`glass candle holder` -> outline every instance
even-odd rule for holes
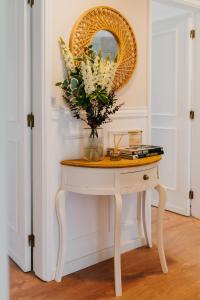
[[[110,153],[110,160],[113,161],[120,161],[121,159],[120,154],[120,150],[116,149],[113,149]]]
[[[135,131],[130,131],[128,132],[129,136],[129,147],[137,146],[142,145],[142,137],[143,131],[139,130]]]

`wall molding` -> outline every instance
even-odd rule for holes
[[[115,119],[121,119],[138,118],[148,118],[148,111],[147,107],[123,107],[114,115],[112,117],[113,121]],[[66,117],[71,117],[71,114],[69,110],[63,107],[54,107],[56,108],[52,108],[51,117],[52,120],[55,121],[59,120],[61,112],[66,114]]]
[[[182,5],[192,8],[200,9],[200,1],[198,0],[154,0],[154,1],[164,4],[169,4],[167,5],[171,4],[178,5],[184,6]]]
[[[164,127],[158,126],[152,126],[152,133],[153,131],[153,130],[164,131],[166,131],[171,132],[171,133],[174,137],[174,145],[175,149],[174,153],[175,165],[174,164],[175,181],[173,186],[167,186],[165,183],[166,188],[171,191],[176,191],[177,189],[177,172],[178,174],[177,168],[177,164],[176,162],[178,161],[177,152],[178,154],[177,149],[178,149],[177,144],[178,136],[178,132],[177,128],[173,127],[168,127],[162,126]]]
[[[124,120],[131,119],[129,120],[140,119],[147,119],[148,117],[148,112],[147,107],[124,107],[126,108],[121,108],[120,111],[111,117],[113,121],[118,120]],[[52,108],[51,117],[52,121],[57,123],[59,119],[65,114],[66,118],[68,118],[70,122],[77,122],[77,120],[74,120],[69,110],[61,106],[62,107],[58,107]],[[66,133],[63,137],[65,141],[68,140],[74,140],[83,139],[84,135],[80,127],[80,131],[75,130],[74,132]],[[112,132],[112,129],[107,131]],[[126,131],[128,130],[123,130]]]
[[[173,27],[171,29],[167,30],[157,30],[157,32],[155,34],[153,31],[152,36],[152,42],[153,40],[153,39],[158,37],[165,36],[171,34],[175,37],[175,49],[173,54],[175,58],[174,72],[175,78],[175,84],[173,93],[174,103],[173,111],[166,114],[169,116],[177,116],[178,102],[178,96],[179,98],[178,91],[178,83],[177,79],[178,71],[178,62],[179,64],[178,57],[178,32],[177,28]],[[157,115],[167,115],[160,112],[153,112],[153,107],[151,108],[152,116]],[[174,19],[173,17],[172,19]]]
[[[123,107],[125,108],[119,109],[121,110],[114,115],[113,115],[112,119],[121,119],[144,118],[148,118],[148,111],[147,107]]]

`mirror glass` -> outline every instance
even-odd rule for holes
[[[114,60],[116,57],[118,53],[119,49],[119,45],[117,40],[115,36],[110,32],[105,30],[100,30],[102,31],[98,31],[93,38],[92,42],[93,48],[93,50],[97,52],[98,53],[102,48],[102,57],[105,59],[110,53],[111,60]]]

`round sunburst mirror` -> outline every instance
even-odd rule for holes
[[[109,53],[113,61],[117,57],[117,69],[113,86],[114,90],[117,90],[123,87],[130,79],[135,69],[137,61],[137,48],[135,36],[131,27],[127,20],[116,10],[112,8],[103,6],[98,6],[87,11],[82,15],[80,16],[73,29],[70,38],[70,48],[73,54],[77,56],[82,54],[86,46],[93,45],[93,49],[98,52],[101,48],[104,59]]]

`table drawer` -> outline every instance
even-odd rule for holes
[[[134,172],[121,173],[119,179],[120,189],[123,191],[127,192],[131,192],[132,190],[139,191],[140,191],[153,188],[158,184],[159,178],[158,173],[158,169],[159,168],[156,167],[152,168],[146,169],[142,171]]]

